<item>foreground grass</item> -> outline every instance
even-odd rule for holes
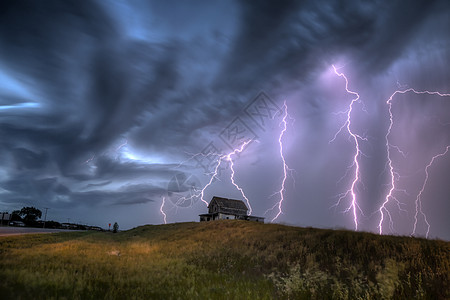
[[[365,233],[300,228],[242,221],[217,221],[205,223],[183,223],[154,226],[145,226],[117,234],[82,232],[45,235],[31,235],[0,238],[0,294],[2,299],[270,299],[274,298],[307,299],[450,299],[450,243],[403,237],[381,236]]]

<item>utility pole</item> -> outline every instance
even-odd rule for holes
[[[49,208],[48,207],[44,207],[45,211],[45,215],[44,220],[43,228],[45,228],[46,219],[47,215],[47,211]]]

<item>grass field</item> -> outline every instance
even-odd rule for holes
[[[359,232],[324,230],[242,221],[216,221],[199,223],[183,223],[153,226],[145,226],[114,234],[107,232],[82,232],[6,237],[0,237],[0,299],[274,299],[450,299],[450,242],[403,237],[381,236]]]

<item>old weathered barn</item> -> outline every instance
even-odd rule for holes
[[[214,196],[210,202],[208,206],[208,213],[199,215],[200,217],[200,221],[207,221],[229,219],[235,219],[253,221],[260,222],[264,222],[264,217],[250,216],[248,214],[248,209],[246,205],[243,201],[239,200],[223,198]]]

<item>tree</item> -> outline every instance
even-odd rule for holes
[[[113,233],[117,233],[118,232],[119,226],[117,222],[115,222],[113,226]]]
[[[59,222],[53,221],[46,221],[45,228],[52,228],[56,229],[61,228],[61,224]]]
[[[38,209],[34,207],[23,207],[17,214],[24,218],[22,219],[25,221],[35,221],[42,216],[42,212]]]
[[[9,221],[23,221],[23,220],[20,216],[20,211],[18,210],[16,210],[12,212],[11,220]]]

